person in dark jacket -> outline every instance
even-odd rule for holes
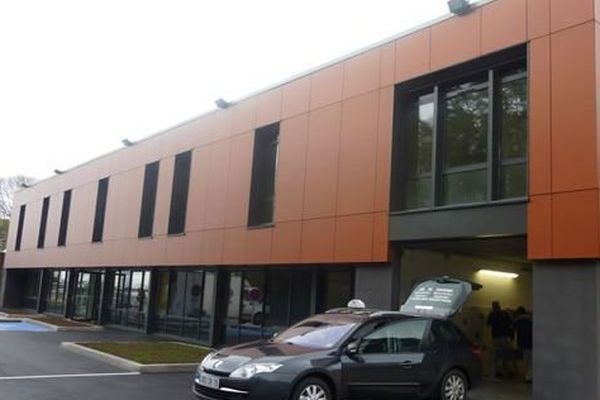
[[[491,328],[491,332],[493,344],[493,348],[492,377],[500,376],[504,377],[508,377],[510,373],[508,365],[508,354],[512,346],[512,321],[508,313],[502,309],[498,301],[492,302],[492,310],[487,318],[487,325]]]
[[[520,349],[523,355],[525,382],[531,382],[532,345],[532,319],[530,315],[523,306],[522,306],[517,309],[517,316],[513,324],[513,328],[516,334],[517,347]]]

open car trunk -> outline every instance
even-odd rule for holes
[[[406,315],[413,316],[428,317],[442,319],[449,319],[457,313],[465,303],[472,291],[482,289],[481,285],[473,282],[447,277],[442,277],[425,281],[416,286],[405,303],[400,309],[400,312]]]

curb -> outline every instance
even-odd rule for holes
[[[56,325],[41,321],[33,318],[21,317],[11,317],[10,314],[0,313],[0,320],[5,320],[16,322],[26,322],[37,325],[47,328],[52,331],[57,332],[95,332],[102,331],[105,329],[101,326],[90,325],[74,326],[64,326]]]
[[[195,372],[198,364],[182,363],[160,364],[142,364],[117,356],[86,347],[73,342],[62,342],[60,346],[75,353],[92,358],[129,371],[143,373],[166,373],[189,372]]]

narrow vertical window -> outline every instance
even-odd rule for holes
[[[527,193],[527,126],[528,122],[527,113],[527,78],[525,68],[521,68],[504,75],[501,79],[498,102],[500,109],[500,115],[498,123],[499,139],[500,143],[498,147],[498,165],[499,199],[526,197]]]
[[[403,209],[416,209],[432,206],[432,171],[433,131],[435,126],[434,99],[433,92],[413,97],[407,107],[406,129],[407,133],[405,149],[406,168],[403,174],[405,192],[403,198]]]
[[[257,226],[271,224],[273,223],[275,194],[275,179],[277,164],[278,147],[279,123],[275,123],[256,130],[254,144],[252,174],[249,209],[248,220],[248,226]]]
[[[63,199],[59,232],[58,242],[58,246],[65,246],[66,244],[68,224],[69,222],[70,209],[72,192],[71,190],[66,190],[63,195]]]
[[[39,228],[37,246],[39,249],[44,248],[48,216],[50,201],[50,197],[45,197],[43,201],[42,209]]]
[[[109,177],[101,179],[98,183],[98,187],[96,204],[94,224],[93,229],[93,233],[92,242],[100,242],[103,238],[103,234],[105,217],[106,205],[108,191]]]
[[[148,237],[152,236],[156,199],[159,168],[159,161],[157,161],[146,165],[145,170],[140,217],[138,235],[139,238]]]
[[[191,160],[191,150],[183,153],[178,154],[175,159],[175,164],[173,178],[171,199],[170,212],[168,231],[169,234],[179,234],[184,232],[185,228],[185,223],[188,195]]]
[[[22,238],[24,226],[25,217],[26,213],[26,205],[21,205],[20,207],[16,238],[15,245],[15,251],[20,251],[21,249]]]

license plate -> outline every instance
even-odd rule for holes
[[[199,384],[213,389],[219,389],[220,383],[220,378],[215,376],[204,373],[201,373],[199,379]]]

